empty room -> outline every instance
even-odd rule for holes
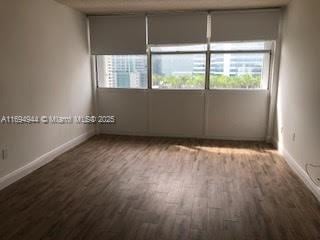
[[[0,0],[0,240],[253,240],[320,240],[320,233],[320,0],[65,0]]]

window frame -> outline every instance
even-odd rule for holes
[[[260,50],[209,50],[209,63],[210,61],[209,68],[205,69],[208,73],[209,78],[208,81],[208,89],[206,90],[236,90],[249,91],[266,90],[270,90],[270,85],[271,83],[270,78],[272,63],[272,49],[262,49]],[[266,84],[267,88],[254,88],[250,89],[246,88],[220,88],[210,87],[211,85],[211,80],[214,81],[211,78],[211,56],[217,54],[269,54],[268,58],[269,60],[266,71],[268,72],[267,82]]]
[[[275,65],[278,52],[275,48],[278,44],[279,39],[258,39],[254,38],[250,40],[221,41],[221,40],[214,41],[214,11],[205,11],[207,16],[206,27],[207,36],[205,41],[200,43],[198,42],[182,43],[154,44],[150,43],[149,38],[149,14],[145,14],[145,52],[136,54],[105,54],[108,55],[140,55],[146,56],[146,63],[147,85],[142,88],[120,87],[99,87],[99,77],[97,60],[98,56],[105,56],[102,54],[94,54],[93,67],[95,71],[96,83],[96,88],[123,90],[169,90],[184,91],[188,90],[192,91],[235,90],[271,90],[273,82]],[[266,84],[259,88],[220,88],[210,87],[212,79],[211,79],[211,59],[213,54],[231,54],[233,53],[238,53],[242,54],[251,53],[260,53],[269,54],[268,59],[268,69],[263,70],[264,74],[268,75]],[[205,54],[205,83],[204,88],[195,89],[191,88],[174,88],[170,89],[154,88],[152,86],[152,56],[157,54],[162,55],[169,54],[175,55],[186,54]],[[258,42],[270,43],[270,46],[264,49],[228,50],[217,50],[211,49],[212,44],[219,43],[228,43],[232,44],[243,43],[253,43]],[[177,47],[188,46],[186,45],[193,46],[201,45],[204,47],[200,50],[193,50],[161,51],[152,50],[152,47]]]
[[[148,45],[146,54],[126,54],[129,55],[140,55],[146,57],[147,65],[147,85],[142,88],[126,88],[104,87],[100,87],[98,83],[99,77],[97,60],[99,56],[105,56],[103,55],[94,55],[95,61],[96,83],[96,87],[102,89],[127,90],[138,90],[173,91],[203,91],[207,90],[211,91],[218,90],[240,90],[244,91],[261,90],[270,90],[270,83],[271,85],[270,77],[272,65],[272,59],[273,53],[272,49],[250,50],[210,50],[210,44],[214,43],[216,42],[212,42],[207,44],[206,50],[202,50],[174,51],[151,51],[151,48],[158,45]],[[247,54],[268,54],[269,58],[268,69],[266,70],[268,73],[267,83],[266,84],[267,88],[254,88],[250,89],[244,88],[220,88],[210,87],[212,79],[211,78],[211,59],[212,55],[217,54]],[[157,88],[153,88],[152,83],[152,55],[187,55],[189,54],[201,54],[205,55],[205,76],[204,87],[195,89],[191,88],[171,88],[165,89]],[[182,46],[186,44],[171,44],[169,45],[161,45],[164,46]],[[191,45],[197,45],[196,43]]]
[[[100,55],[94,55],[94,59],[95,63],[94,62],[95,68],[96,88],[99,89],[118,90],[140,90],[142,91],[147,90],[149,89],[148,84],[149,81],[148,76],[149,67],[148,62],[148,58],[147,54],[112,54],[104,55],[98,54]],[[142,87],[143,88],[131,87],[133,88],[129,87],[103,87],[99,86],[99,81],[98,62],[98,57],[100,57],[101,56],[144,56],[146,57],[146,61],[147,63],[146,68],[147,82],[146,86]]]
[[[205,42],[180,43],[160,44],[153,44],[149,42],[149,31],[148,14],[145,15],[145,38],[146,50],[144,53],[136,54],[106,54],[109,55],[137,55],[146,56],[146,64],[147,84],[142,88],[120,87],[100,87],[99,85],[97,57],[105,55],[100,54],[94,55],[94,63],[96,82],[96,88],[120,90],[147,90],[162,91],[166,90],[171,91],[203,91],[226,90],[240,90],[244,91],[261,90],[265,90],[270,91],[272,85],[275,60],[275,49],[278,39],[270,40],[262,39],[258,39],[234,41],[214,41],[213,37],[214,33],[212,30],[212,26],[214,26],[212,12],[208,10],[207,15],[207,38]],[[247,54],[245,53],[269,54],[267,69],[263,70],[264,74],[268,75],[265,84],[259,88],[220,88],[210,87],[214,78],[211,79],[211,59],[213,54],[234,54],[232,53]],[[205,66],[204,73],[205,71],[204,88],[153,88],[152,71],[152,57],[155,55],[182,55],[185,54],[205,54]],[[211,46],[216,43],[227,43],[231,44],[244,43],[254,43],[259,42],[270,43],[270,46],[264,49],[223,50],[217,50],[211,49]],[[172,50],[164,51],[151,50],[154,47],[177,47],[177,48],[185,46],[198,46],[202,45],[204,48],[197,49],[170,51]]]
[[[193,50],[185,51],[151,51],[151,47],[159,45],[148,45],[149,53],[149,58],[150,64],[148,65],[148,69],[150,73],[148,80],[150,86],[148,89],[164,91],[162,90],[176,90],[178,91],[183,90],[199,91],[207,90],[211,91],[218,90],[243,90],[247,91],[262,90],[270,90],[270,76],[272,64],[272,46],[270,49],[252,50],[210,50],[210,44],[218,42],[211,42],[207,44],[207,50],[199,50],[191,51]],[[244,88],[220,88],[210,87],[212,78],[210,78],[211,72],[211,57],[215,54],[269,54],[268,58],[269,60],[267,68],[268,75],[266,84],[267,88],[254,88],[250,89]],[[184,88],[178,89],[170,89],[152,88],[152,56],[155,55],[179,55],[179,54],[183,55],[184,54],[205,54],[205,84],[204,88],[198,89],[188,89]],[[185,44],[171,44],[165,46],[182,46]],[[257,42],[255,41],[247,41],[250,42]],[[270,42],[268,41],[261,41],[264,42]],[[273,45],[273,42],[270,43]]]
[[[149,62],[148,69],[150,72],[148,80],[150,87],[149,89],[156,91],[202,91],[206,90],[207,74],[207,52],[208,52],[207,48],[207,44],[201,43],[197,43],[199,44],[171,44],[157,45],[153,45],[149,44],[148,46],[149,56]],[[204,74],[205,74],[204,84],[203,88],[170,88],[166,89],[158,88],[153,88],[152,71],[152,56],[157,55],[190,55],[192,54],[203,54],[205,58],[205,70]],[[203,45],[205,46],[205,50],[186,50],[180,51],[182,50],[174,51],[152,51],[152,47],[161,47],[159,46],[168,47],[172,47],[179,46],[177,47],[186,46],[192,46],[192,45],[196,46],[197,45]]]

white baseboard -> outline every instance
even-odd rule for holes
[[[162,133],[164,134],[153,132],[133,132],[116,130],[112,130],[100,129],[99,134],[112,135],[136,136],[154,137],[185,138],[207,139],[212,140],[216,140],[237,141],[265,141],[264,137],[258,138],[260,137],[242,137],[234,136],[236,137],[230,136],[220,136],[200,135],[179,134]]]
[[[1,178],[0,179],[0,190],[5,188],[6,187],[15,182],[39,168],[45,165],[53,160],[58,156],[76,146],[85,141],[96,134],[95,130],[92,130],[77,137],[65,143],[41,156],[24,166],[16,170]]]
[[[305,184],[316,197],[320,202],[320,188],[315,185],[310,178],[306,172],[297,162],[285,148],[284,146],[277,141],[273,140],[274,144],[277,146],[278,150],[283,157],[291,168],[299,177]]]

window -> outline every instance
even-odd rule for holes
[[[274,63],[271,52],[278,37],[279,18],[282,12],[278,10],[255,10],[253,11],[243,11],[211,12],[203,11],[191,13],[172,13],[132,14],[120,16],[89,16],[90,32],[90,42],[91,52],[96,58],[97,85],[101,88],[175,89],[269,89],[269,77],[270,63]]]
[[[97,75],[98,87],[103,88],[147,88],[147,59],[146,55],[98,55],[97,58]]]
[[[245,42],[243,43],[215,43],[211,44],[211,52],[210,63],[211,61],[210,70],[210,88],[227,89],[267,89],[268,87],[270,56],[270,51],[272,44],[269,42]]]
[[[152,88],[157,89],[204,89],[205,85],[205,68],[206,62],[205,45],[196,45],[194,46],[167,46],[161,47],[159,46],[151,47],[152,71]]]
[[[210,44],[210,67],[208,71],[209,79],[209,89],[268,89],[269,70],[270,60],[270,53],[272,46],[272,41],[264,42],[219,42]],[[153,89],[205,89],[206,81],[206,60],[207,46],[204,44],[196,45],[160,45],[150,46],[151,54],[151,83]],[[129,88],[146,89],[148,86],[148,73],[147,55],[97,55],[97,77],[98,87],[103,88]]]

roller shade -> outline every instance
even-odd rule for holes
[[[212,19],[211,34],[211,41],[237,41],[260,40],[276,40],[278,36],[278,31],[281,12],[280,10],[256,10],[254,11],[241,11],[219,12],[215,12],[211,14]]]
[[[91,49],[91,53],[96,55],[119,54],[146,54],[146,29],[145,16],[141,15],[136,15],[132,16],[89,16]]]
[[[149,40],[149,44],[185,44],[202,43],[206,43],[207,35],[207,13],[184,13],[166,14],[152,15],[148,16],[148,24]]]

